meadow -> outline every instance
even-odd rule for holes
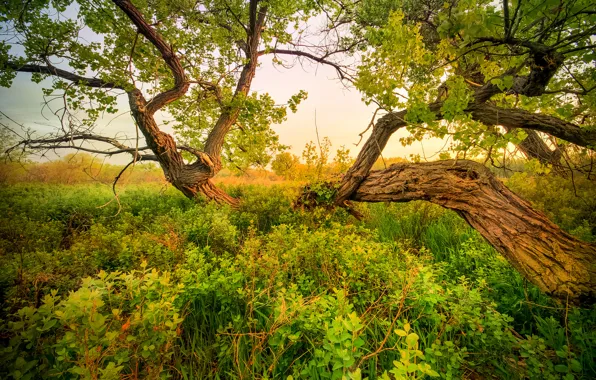
[[[426,202],[358,205],[364,217],[360,222],[341,210],[318,209],[311,213],[291,208],[300,188],[297,183],[290,182],[270,185],[226,185],[227,192],[242,199],[239,209],[188,200],[172,188],[155,183],[122,186],[118,206],[108,185],[92,184],[17,183],[0,187],[0,378],[13,379],[61,378],[108,379],[417,379],[425,378],[596,379],[596,308],[578,308],[554,302],[525,280],[456,214]],[[594,241],[596,206],[592,181],[575,183],[525,171],[507,179],[509,186],[539,207],[563,228],[585,240]]]

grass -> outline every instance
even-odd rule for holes
[[[595,378],[596,310],[569,308],[555,303],[526,281],[456,214],[424,202],[362,205],[367,217],[359,223],[342,211],[306,213],[290,209],[297,190],[291,186],[229,186],[228,191],[244,198],[240,210],[188,201],[177,192],[157,186],[126,186],[120,195],[121,209],[113,202],[101,208],[113,197],[106,186],[17,185],[0,189],[3,202],[0,206],[0,294],[3,303],[0,360],[0,375],[4,378],[57,376],[68,379],[80,371],[91,371],[74,348],[57,353],[72,328],[58,323],[45,331],[48,322],[61,317],[51,313],[39,319],[52,288],[62,301],[77,304],[83,276],[97,276],[100,271],[122,271],[134,277],[144,265],[170,274],[171,283],[185,285],[170,305],[156,303],[151,310],[182,314],[184,320],[173,326],[175,340],[147,313],[133,344],[126,340],[127,305],[123,304],[123,317],[115,320],[110,309],[97,308],[118,330],[121,338],[100,345],[105,354],[93,364],[103,371],[119,367],[113,378],[163,376],[178,378],[350,378],[383,378],[385,371],[399,372],[400,365],[412,366],[411,376],[426,377],[426,365],[445,378],[480,377],[491,378]],[[138,289],[126,297],[137,305],[151,305],[154,295]],[[82,319],[78,328],[91,336],[106,336],[106,331]],[[25,307],[33,317],[24,319],[16,311]],[[159,352],[145,351],[144,346],[161,347]],[[66,357],[61,363],[51,358]],[[90,350],[100,346],[89,343]]]

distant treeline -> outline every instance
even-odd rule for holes
[[[329,160],[329,150],[323,145],[321,149],[312,143],[306,146],[303,155],[299,157],[288,152],[278,153],[267,168],[254,168],[246,170],[224,169],[216,177],[214,181],[233,184],[248,183],[268,184],[283,181],[293,181],[297,182],[323,180],[339,176],[347,170],[353,161],[347,149],[339,148],[334,159]],[[0,160],[0,183],[8,184],[25,183],[47,183],[56,184],[113,183],[115,178],[122,172],[125,166],[106,163],[102,158],[85,153],[68,154],[62,158],[46,162]],[[128,167],[121,175],[119,180],[121,184],[161,183],[166,181],[164,175],[158,164],[153,162],[140,162]],[[399,162],[407,162],[402,158],[387,158],[379,160],[373,169],[380,169],[391,164]]]
[[[44,162],[4,162],[0,164],[0,183],[11,184],[26,182],[33,183],[79,184],[84,183],[112,183],[119,173],[123,170],[124,166],[105,163],[103,159],[94,157],[88,154],[77,153],[68,155],[59,160]],[[163,182],[165,178],[160,167],[153,163],[143,163],[139,162],[134,167],[130,166],[120,177],[121,182],[130,183]]]

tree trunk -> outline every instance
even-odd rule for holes
[[[488,103],[472,103],[467,107],[466,111],[471,113],[473,119],[488,125],[501,125],[512,129],[519,128],[533,130],[546,133],[550,135],[575,144],[582,147],[592,147],[596,146],[596,133],[592,130],[549,115],[530,112],[522,109],[508,108],[501,108]]]
[[[368,174],[371,169],[385,147],[393,133],[399,129],[408,125],[406,119],[407,109],[399,112],[392,112],[387,114],[382,117],[374,124],[372,133],[369,137],[361,150],[352,166],[343,177],[336,199],[336,205],[342,205],[353,193]],[[430,110],[439,116],[442,102],[436,102],[429,105]]]
[[[533,209],[531,205],[506,188],[486,167],[475,162],[463,160],[457,161],[450,160],[430,163],[410,164],[396,164],[385,170],[371,172],[362,182],[350,199],[355,201],[372,202],[405,202],[413,200],[425,200],[456,211],[519,271],[525,277],[546,293],[560,300],[578,304],[590,304],[596,302],[596,246],[580,241],[563,231],[548,219],[544,214]]]
[[[202,152],[192,148],[178,146],[172,136],[160,130],[154,118],[154,113],[169,103],[178,99],[186,93],[190,85],[181,62],[173,49],[153,27],[148,24],[136,7],[127,0],[114,0],[115,4],[122,9],[143,35],[158,49],[174,78],[174,87],[159,94],[147,101],[140,90],[134,89],[128,92],[131,113],[144,137],[164,172],[166,179],[186,196],[193,200],[199,193],[221,204],[228,204],[234,207],[238,205],[238,201],[215,186],[211,180],[222,167],[221,152],[225,137],[237,119],[240,112],[240,107],[222,106],[222,112],[215,125],[209,134]],[[247,61],[244,65],[232,99],[232,103],[242,101],[248,93],[258,65],[258,49],[267,13],[267,6],[258,6],[258,0],[250,2],[250,24],[247,34],[245,53]],[[194,155],[197,159],[192,164],[185,163],[180,150],[184,150]]]
[[[556,146],[552,150],[536,131],[529,129],[525,130],[527,136],[521,143],[517,144],[518,149],[529,159],[536,159],[544,165],[552,165],[557,170],[561,168],[561,160],[563,152],[560,147]],[[506,127],[507,132],[515,131],[516,130]]]

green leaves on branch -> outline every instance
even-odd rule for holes
[[[10,331],[14,334],[8,346],[0,352],[3,361],[13,363],[11,375],[16,378],[33,378],[42,373],[58,376],[68,373],[86,378],[120,379],[125,368],[136,368],[137,376],[158,378],[165,370],[164,365],[173,355],[171,346],[179,334],[179,327],[183,319],[174,301],[184,286],[170,283],[170,274],[146,270],[147,263],[143,262],[141,270],[124,274],[120,272],[108,273],[101,271],[96,278],[83,279],[81,288],[62,299],[53,291],[44,297],[42,305],[38,308],[26,307],[19,310],[13,321],[8,323]]]
[[[431,80],[425,87],[419,90],[426,91],[432,86],[432,79],[423,68],[428,68],[435,60],[434,55],[423,43],[419,24],[411,25],[404,23],[404,14],[398,11],[392,14],[389,18],[387,25],[382,28],[369,30],[366,36],[374,50],[364,57],[359,69],[356,85],[364,94],[364,100],[368,103],[375,101],[382,107],[387,109],[404,108],[407,104],[407,94],[415,78]]]

